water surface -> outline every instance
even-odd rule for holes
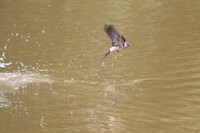
[[[2,0],[0,3],[0,26],[1,30],[0,35],[0,132],[30,133],[79,132],[94,132],[111,133],[122,132],[153,133],[158,132],[167,133],[171,132],[182,133],[195,133],[199,132],[200,116],[200,89],[200,60],[200,23],[200,3],[198,0],[184,1],[180,0],[158,1],[133,0],[101,1],[80,0],[74,1],[55,1],[51,0],[45,1],[8,1]],[[110,41],[103,29],[104,24],[113,24],[117,29],[133,46],[124,50],[119,53],[113,53],[103,60],[104,55],[110,47]]]

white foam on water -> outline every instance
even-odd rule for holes
[[[50,79],[49,75],[45,75],[34,73],[0,73],[0,108],[5,108],[10,106],[11,105],[9,99],[4,95],[7,93],[16,93],[20,88],[24,88],[33,83],[35,84],[42,83],[46,83],[50,85],[52,85],[52,84],[54,81]]]
[[[0,63],[0,68],[4,68],[12,64],[12,62],[8,62],[10,63]]]
[[[52,84],[53,82],[48,75],[44,75],[32,73],[0,73],[0,91],[4,89],[11,89],[18,90],[20,88],[24,88],[28,85],[32,83],[45,83]]]
[[[10,106],[11,104],[4,94],[5,93],[0,92],[0,108],[5,108]]]

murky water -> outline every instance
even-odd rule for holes
[[[179,0],[157,1],[133,0],[125,1],[121,0],[113,1],[92,1],[88,0],[64,1],[55,1],[51,0],[45,1],[10,1],[2,0],[0,3],[0,62],[0,133],[25,133],[29,132],[34,133],[92,132],[113,133],[121,132],[154,133],[160,132],[165,133],[173,132],[176,133],[198,133],[200,129],[200,44],[200,1],[196,0],[186,1]],[[118,53],[112,53],[103,62],[103,56],[110,47],[110,41],[103,29],[104,24],[112,24],[122,33],[128,42],[134,45]]]

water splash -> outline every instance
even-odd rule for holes
[[[45,83],[52,84],[53,82],[54,81],[50,79],[49,75],[43,75],[35,73],[0,73],[0,90],[8,88],[11,89],[18,90],[19,88],[23,88],[28,87],[26,86],[32,83]]]
[[[4,68],[12,64],[12,62],[8,62],[10,63],[0,63],[0,68]]]
[[[6,96],[5,94],[10,93],[15,94],[20,88],[24,88],[28,87],[28,85],[32,84],[45,83],[50,85],[50,86],[52,85],[54,81],[51,79],[50,79],[49,75],[43,75],[35,73],[0,73],[0,108],[4,108],[9,107],[11,106],[11,102],[9,100]]]
[[[2,54],[0,58],[0,61],[3,61],[1,62],[0,63],[0,68],[4,68],[12,64],[12,62],[7,62],[7,64],[4,60],[6,59],[6,51],[8,47],[8,46],[6,43],[3,48],[2,50],[1,48]]]
[[[27,65],[20,61],[8,61],[6,60],[8,51],[9,51],[9,44],[12,39],[16,37],[19,38],[23,39],[26,44],[28,43],[30,38],[31,34],[29,33],[25,35],[19,34],[21,33],[14,31],[16,32],[13,32],[9,34],[8,35],[7,39],[6,40],[7,42],[2,46],[4,47],[0,48],[0,52],[2,53],[0,56],[0,68],[5,68],[10,69],[14,67],[14,72],[28,72],[29,69],[34,70],[39,68],[32,67],[34,66]],[[16,25],[17,24],[14,24],[14,28]]]
[[[0,92],[0,108],[5,108],[10,106],[11,104],[7,98],[6,97],[4,93]]]

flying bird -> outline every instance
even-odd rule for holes
[[[113,25],[105,25],[104,28],[105,31],[108,35],[112,41],[111,46],[112,44],[112,46],[106,54],[105,53],[104,59],[112,52],[118,52],[119,54],[119,51],[124,49],[132,45],[128,43],[127,44],[125,38],[117,32],[117,31],[114,27]]]

